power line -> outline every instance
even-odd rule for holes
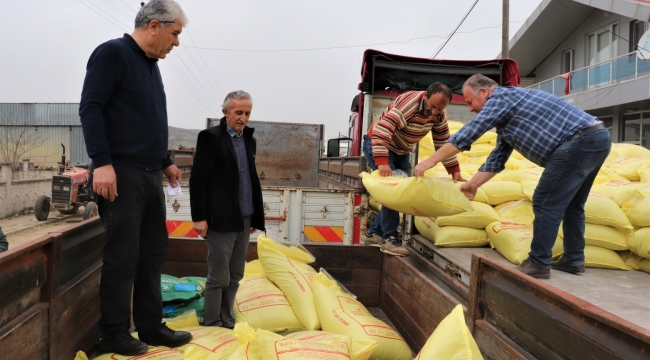
[[[286,49],[235,49],[227,48],[203,47],[184,45],[186,47],[202,50],[210,50],[232,52],[248,52],[252,53],[277,52],[303,52],[310,51],[331,50],[353,48],[374,46],[396,44],[406,44],[415,40],[422,40],[434,38],[444,38],[448,36],[448,34],[441,34],[439,35],[434,35],[423,37],[409,38],[411,39],[400,41],[393,41],[380,43],[362,44],[343,46],[324,47],[314,48]],[[501,27],[501,23],[496,25],[477,28],[467,31],[459,31],[458,34],[466,34],[490,28],[496,28]],[[509,23],[517,23],[525,21],[525,19],[521,20],[512,21]]]
[[[212,78],[219,87],[223,92],[224,93],[226,93],[214,76],[211,71],[204,59],[200,51],[199,52],[197,48],[197,52],[202,60],[205,66],[210,74]],[[192,42],[193,45],[196,45],[190,33],[189,34],[189,30],[186,30],[189,37]]]
[[[123,14],[132,21],[133,21],[134,18],[130,18],[132,17],[132,14],[129,14],[125,12],[115,5],[105,0],[100,0],[111,7],[115,9],[119,12]]]
[[[129,5],[122,0],[120,0],[122,3],[131,9],[135,11],[139,11],[139,9],[134,9],[129,6],[131,5]]]
[[[195,75],[189,67],[185,62],[178,51],[176,54],[181,63],[187,70],[192,77],[199,85],[205,92],[209,97],[210,95],[209,91],[202,83]]]
[[[124,28],[109,19],[91,7],[80,0],[78,0],[80,3],[87,7],[94,12],[105,19],[113,24],[122,30],[124,30]]]
[[[480,0],[476,0],[472,6],[462,19],[454,30],[448,37],[445,42],[441,45],[431,58],[432,59],[434,59],[440,52],[444,47],[450,40],[471,12],[478,2]]]
[[[223,93],[218,91],[214,86],[212,86],[210,81],[208,79],[204,73],[200,68],[194,59],[194,58],[190,52],[186,47],[185,50],[188,54],[196,67],[205,80],[215,92],[218,96],[223,96]]]
[[[129,25],[123,23],[119,20],[104,10],[100,8],[93,3],[89,0],[87,0],[89,4],[96,8],[100,11],[116,21],[120,24],[124,26],[128,29],[129,27]],[[82,2],[80,0],[78,1]]]
[[[211,108],[206,105],[198,96],[194,91],[191,86],[188,85],[185,80],[183,75],[181,73],[180,75],[180,70],[177,70],[176,67],[177,65],[173,62],[171,58],[168,58],[168,63],[173,72],[175,73],[180,80],[192,94],[209,112],[213,112],[216,110],[213,108]]]

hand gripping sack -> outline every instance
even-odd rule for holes
[[[472,210],[471,203],[457,188],[450,184],[428,177],[415,178],[411,176],[407,178],[396,176],[383,177],[376,171],[371,174],[362,173],[363,185],[377,201],[390,209],[410,215],[434,217],[453,215]]]
[[[399,333],[382,321],[376,318],[366,309],[364,305],[357,301],[354,296],[342,290],[338,283],[323,273],[319,273],[314,278],[314,292],[318,314],[322,322],[323,330],[353,337],[377,341],[378,345],[372,354],[371,359],[376,360],[412,360],[412,353],[409,347]]]
[[[436,328],[423,347],[415,360],[443,359],[448,360],[482,360],[483,358],[474,339],[466,325],[462,305],[457,305],[452,312],[443,319]]]
[[[468,227],[454,226],[438,226],[432,218],[422,217],[415,217],[414,223],[418,231],[437,246],[442,247],[478,247],[487,245],[489,242],[486,231],[482,229],[477,229]]]
[[[302,327],[284,293],[279,289],[263,274],[257,275],[245,276],[241,281],[235,298],[234,313],[236,322],[248,323],[251,327],[273,331],[278,331],[286,329],[298,329]]]
[[[317,272],[307,264],[292,259],[288,256],[268,246],[263,242],[258,242],[257,252],[265,273],[268,278],[282,290],[290,304],[297,318],[305,329],[312,330],[320,329],[320,324],[314,301],[312,286],[313,277]]]

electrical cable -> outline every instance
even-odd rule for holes
[[[454,30],[448,37],[446,40],[430,58],[430,59],[434,59],[440,52],[444,47],[450,40],[469,15],[478,2],[480,0],[476,0],[472,6],[462,19]]]

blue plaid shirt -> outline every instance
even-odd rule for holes
[[[485,103],[477,117],[470,121],[447,141],[461,150],[469,150],[472,143],[491,128],[496,128],[498,136],[496,146],[479,170],[485,172],[499,172],[503,170],[506,162],[515,148],[525,157],[539,166],[544,167],[554,150],[578,131],[596,123],[597,119],[564,100],[547,92],[517,87],[497,87]]]

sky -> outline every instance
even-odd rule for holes
[[[346,133],[352,99],[357,93],[363,51],[369,48],[396,54],[427,58],[432,57],[472,6],[475,0],[245,0],[241,1],[207,0],[178,0],[190,21],[180,36],[180,46],[159,63],[167,97],[169,125],[189,129],[202,129],[207,117],[221,117],[221,105],[226,94],[234,90],[246,90],[253,98],[252,120],[325,124],[328,139]],[[134,18],[141,0],[0,0],[0,102],[79,102],[88,57],[99,44],[132,32]],[[500,53],[502,0],[480,0],[458,30],[436,58],[447,59],[492,59]],[[542,0],[510,0],[510,34],[511,38]]]

